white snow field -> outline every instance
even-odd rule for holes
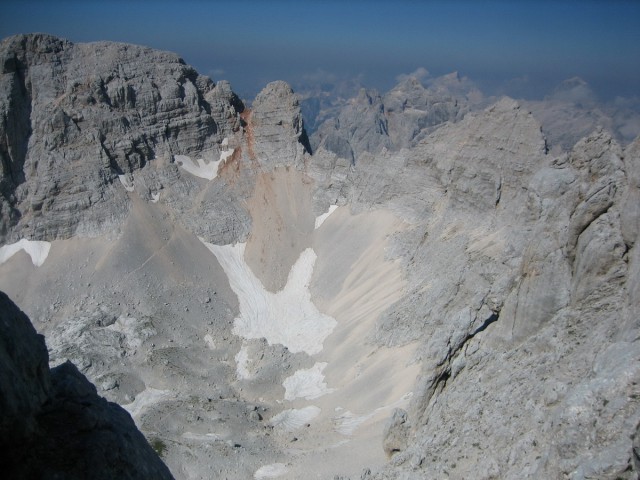
[[[297,398],[303,398],[309,400],[317,398],[334,391],[334,389],[328,388],[325,378],[322,372],[327,365],[327,362],[319,362],[309,369],[302,369],[297,371],[292,375],[284,380],[283,385],[285,388],[285,400],[293,401]]]
[[[118,175],[119,180],[124,187],[127,192],[133,192],[136,190],[135,189],[132,178],[130,175],[122,174],[124,175]]]
[[[283,289],[275,294],[267,291],[245,262],[244,257],[245,243],[221,246],[202,241],[209,250],[215,255],[228,277],[231,288],[237,294],[241,312],[234,322],[233,333],[246,339],[257,339],[264,338],[271,344],[282,344],[292,352],[305,352],[310,355],[318,354],[322,349],[324,340],[332,331],[336,325],[336,321],[327,315],[322,314],[311,301],[309,285],[316,256],[311,248],[304,250],[290,272],[287,283]]]
[[[276,478],[286,474],[288,470],[285,464],[281,463],[275,463],[260,467],[254,474],[254,479],[259,480],[265,479]]]
[[[164,390],[148,387],[136,396],[133,402],[122,406],[133,418],[134,420],[138,420],[141,414],[150,406],[156,404],[165,399],[169,398],[173,393],[169,390]]]
[[[311,405],[298,409],[291,409],[285,410],[276,415],[272,418],[270,423],[275,427],[289,432],[297,430],[303,427],[316,417],[321,413],[321,408]]]
[[[24,250],[31,258],[33,265],[37,267],[41,266],[45,261],[50,251],[51,243],[44,241],[32,241],[25,239],[18,240],[18,242],[0,247],[0,264],[4,263],[15,254],[21,250]]]
[[[387,237],[403,227],[401,221],[388,211],[378,211],[353,216],[347,208],[330,207],[327,212],[317,217],[310,247],[303,248],[289,271],[282,288],[273,293],[268,290],[251,268],[264,268],[260,263],[247,264],[245,244],[219,246],[200,240],[215,256],[228,278],[230,287],[238,297],[239,313],[234,321],[233,333],[244,339],[235,357],[237,380],[251,382],[260,381],[260,375],[249,367],[252,361],[248,340],[265,338],[269,344],[281,344],[294,353],[303,351],[317,359],[310,367],[298,369],[283,379],[284,395],[276,403],[290,406],[272,417],[269,421],[291,456],[283,469],[259,469],[253,478],[306,478],[309,472],[323,472],[329,463],[345,471],[362,464],[371,465],[381,464],[386,458],[381,446],[384,423],[395,407],[407,407],[419,367],[411,362],[415,349],[413,345],[391,349],[369,343],[367,337],[375,328],[375,323],[380,314],[401,296],[405,284],[398,264],[386,258]],[[282,242],[261,211],[257,208],[254,216],[253,241],[258,234],[274,259],[274,265],[286,265],[291,243]],[[284,206],[277,210],[278,215],[295,217]],[[290,202],[295,202],[296,189],[290,187]],[[295,448],[287,446],[295,434]]]
[[[184,170],[195,176],[209,180],[212,180],[217,177],[219,165],[233,155],[234,149],[220,151],[220,155],[219,160],[206,162],[205,159],[200,158],[194,162],[188,155],[175,155],[174,157],[176,164]],[[226,143],[223,139],[222,144],[225,148],[228,144],[228,139]]]
[[[97,342],[104,337],[117,339],[117,345],[86,356],[96,364],[113,351],[127,354],[93,373],[102,385],[119,385],[103,392],[126,407],[144,433],[163,440],[168,447],[166,460],[178,478],[277,478],[283,480],[306,478],[330,478],[335,473],[358,479],[363,466],[374,468],[387,460],[382,446],[384,425],[395,406],[406,408],[420,367],[414,362],[415,345],[389,348],[376,343],[372,335],[383,312],[402,296],[407,282],[390,246],[390,238],[406,226],[390,211],[377,209],[355,214],[348,206],[325,205],[323,215],[315,215],[307,178],[294,168],[261,174],[248,204],[253,226],[245,244],[217,246],[173,224],[162,190],[148,195],[129,194],[132,208],[119,238],[57,240],[43,267],[34,269],[23,254],[1,266],[0,285],[24,302],[35,291],[56,292],[69,281],[68,297],[75,299],[81,289],[89,288],[89,296],[60,305],[76,305],[76,317],[85,316],[98,335],[81,337]],[[49,309],[57,298],[50,294],[48,301],[38,300],[36,318],[45,319],[38,324],[50,330],[66,317],[69,309]],[[37,258],[35,245],[25,241],[2,249],[2,261],[24,246]],[[93,327],[93,310],[99,307],[109,314],[110,325]],[[134,186],[130,176],[124,179],[128,186]]]
[[[325,221],[338,207],[338,205],[331,205],[328,211],[320,216],[316,217],[315,224],[315,229],[318,229]]]

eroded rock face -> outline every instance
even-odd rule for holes
[[[305,149],[310,154],[310,149],[303,126],[302,116],[300,112],[299,100],[289,85],[281,80],[269,84],[257,95],[253,103],[249,123],[252,135],[250,146],[253,151],[249,154],[259,158],[262,167],[270,170],[277,166],[294,165],[300,165],[303,160]]]
[[[3,238],[11,232],[11,237],[66,238],[74,234],[97,235],[113,229],[126,217],[129,204],[117,176],[132,174],[151,162],[156,168],[155,175],[139,186],[151,193],[181,182],[173,162],[173,154],[217,156],[221,140],[240,128],[239,112],[244,107],[226,83],[215,84],[208,78],[200,75],[176,55],[136,46],[112,43],[76,44],[51,36],[36,34],[10,37],[0,44],[0,56],[3,65],[0,80],[0,152],[2,167],[0,185]]]
[[[406,268],[409,293],[382,316],[375,340],[388,346],[420,341],[422,368],[406,418],[397,412],[389,421],[384,446],[393,455],[387,467],[365,478],[559,478],[637,478],[632,437],[640,418],[638,353],[637,234],[636,176],[637,140],[624,150],[607,132],[599,129],[579,142],[569,154],[550,156],[538,122],[515,102],[506,98],[482,112],[468,114],[461,122],[440,127],[410,151],[363,156],[354,167],[327,151],[317,152],[312,172],[319,185],[315,199],[320,205],[349,203],[354,210],[390,207],[414,226],[396,238],[389,256],[399,258]]]
[[[309,371],[319,363],[262,339],[242,340],[232,332],[239,303],[217,259],[206,257],[198,238],[217,245],[248,241],[243,259],[267,291],[279,292],[300,253],[313,246],[319,258],[336,256],[317,270],[317,306],[344,292],[342,306],[371,305],[392,294],[393,300],[358,324],[357,344],[383,353],[411,348],[412,365],[393,373],[402,378],[403,410],[382,409],[390,418],[375,447],[388,465],[365,472],[363,478],[636,478],[640,400],[640,248],[640,139],[624,148],[604,130],[594,130],[566,153],[551,153],[537,117],[515,100],[504,98],[481,111],[472,111],[478,103],[455,75],[425,87],[411,78],[384,96],[365,91],[319,132],[319,149],[309,158],[298,102],[288,85],[278,81],[265,87],[248,112],[244,110],[225,81],[214,85],[193,74],[171,54],[159,54],[157,66],[171,82],[153,87],[146,116],[134,118],[143,87],[135,73],[147,53],[132,46],[93,45],[117,66],[113,87],[82,110],[90,120],[128,118],[131,126],[115,133],[148,141],[138,154],[98,137],[90,141],[63,117],[46,131],[35,109],[41,105],[51,118],[75,109],[81,97],[53,92],[77,54],[87,63],[92,48],[36,35],[16,42],[17,51],[40,52],[20,71],[19,55],[5,60],[6,106],[2,189],[5,237],[65,238],[87,232],[97,233],[127,217],[118,241],[79,249],[84,256],[63,266],[54,249],[39,273],[16,274],[27,285],[55,285],[58,292],[66,285],[65,267],[76,288],[39,301],[38,317],[51,336],[52,357],[65,381],[52,380],[32,392],[33,409],[52,395],[91,395],[65,360],[72,359],[110,398],[126,404],[146,432],[162,432],[171,443],[167,462],[194,477],[215,474],[241,478],[295,467],[272,459],[313,438],[315,430],[278,444],[265,422],[291,410],[269,387],[295,375],[297,367]],[[213,179],[198,178],[157,152],[200,153],[207,149],[224,157]],[[73,195],[83,195],[74,174],[87,183],[95,174],[100,201],[74,204]],[[335,414],[330,423],[350,435],[358,430],[355,411]],[[178,119],[179,129],[167,138],[152,134],[160,114]],[[31,153],[46,152],[44,142],[57,142],[49,154],[58,156],[35,169]],[[111,157],[74,157],[86,144],[102,152],[105,141]],[[365,266],[381,260],[395,266],[371,279]],[[24,362],[25,374],[37,377],[42,368],[36,359]],[[313,222],[337,206],[343,207],[319,229]],[[61,181],[41,196],[34,194],[53,176]],[[12,428],[29,432],[39,428],[38,418]],[[385,291],[385,277],[397,274],[393,292]],[[39,76],[42,69],[57,80],[49,84]],[[29,92],[54,100],[37,104]],[[21,71],[39,85],[21,83]],[[335,351],[350,338],[333,339]],[[367,211],[358,224],[347,219]],[[421,374],[407,380],[408,367]],[[19,409],[16,398],[6,408]],[[335,389],[327,376],[326,391]],[[349,254],[359,259],[355,270]]]
[[[0,466],[6,478],[129,478],[174,478],[136,427],[128,413],[116,404],[108,402],[97,395],[95,387],[69,361],[49,371],[47,352],[43,337],[36,333],[29,320],[4,293],[0,292],[0,353],[2,360],[0,371],[2,419],[0,425],[0,435],[3,454]]]
[[[241,201],[250,196],[256,169],[270,170],[278,166],[302,166],[309,147],[296,95],[285,82],[273,82],[256,99],[252,112],[247,111],[226,80],[216,83],[201,75],[175,54],[132,45],[109,43],[75,44],[52,36],[37,34],[6,38],[0,46],[3,68],[0,80],[0,154],[2,158],[0,175],[0,239],[7,244],[25,237],[46,240],[75,236],[118,235],[131,206],[131,192],[147,201],[165,201],[185,226],[211,241],[227,243],[247,238],[251,220]],[[206,185],[181,167],[179,154],[189,156],[193,162],[218,162],[219,178]]]
[[[314,144],[331,152],[354,163],[360,153],[365,152],[379,151],[384,147],[390,147],[391,142],[388,136],[388,122],[384,114],[384,106],[379,92],[361,89],[357,97],[341,110],[337,118],[326,121],[314,135]]]
[[[401,409],[395,409],[388,421],[383,434],[383,447],[386,454],[390,457],[399,452],[406,449],[407,445],[408,436],[410,429],[407,412]]]
[[[482,97],[478,90],[469,85],[469,80],[459,78],[457,72],[434,79],[428,87],[423,86],[416,77],[408,77],[384,95],[372,90],[361,89],[357,97],[353,98],[332,118],[322,123],[311,137],[313,149],[322,148],[354,163],[365,153],[378,154],[382,149],[397,150],[413,146],[438,127],[449,121],[456,122],[462,119],[464,115],[481,103]]]

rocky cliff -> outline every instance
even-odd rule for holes
[[[415,76],[407,76],[385,94],[361,88],[359,94],[344,98],[335,93],[314,91],[305,98],[305,113],[314,127],[310,143],[314,150],[321,147],[353,162],[364,152],[377,153],[382,147],[392,150],[413,147],[433,131],[448,122],[458,122],[469,112],[476,111],[498,101],[500,97],[485,97],[471,80],[454,72],[437,78],[429,77],[419,79]],[[605,102],[600,100],[584,80],[574,77],[564,81],[541,100],[518,100],[523,107],[531,111],[541,126],[549,147],[556,153],[571,150],[577,142],[598,128],[604,128],[620,145],[629,145],[640,133],[640,110],[637,99],[619,97]]]
[[[619,97],[609,102],[600,101],[587,83],[579,77],[574,77],[564,81],[560,84],[542,100],[534,101],[523,101],[523,106],[530,109],[543,126],[545,134],[551,146],[567,151],[572,149],[577,142],[590,134],[597,128],[605,128],[621,145],[629,145],[640,133],[640,110],[636,99]]]
[[[375,153],[380,152],[382,148],[396,150],[413,146],[422,138],[439,126],[449,121],[454,122],[459,121],[466,113],[482,104],[482,94],[465,78],[460,78],[456,72],[432,80],[427,88],[415,77],[409,76],[384,95],[372,90],[361,89],[357,97],[352,99],[336,113],[334,117],[324,121],[311,138],[314,150],[321,147],[353,162],[364,152]]]
[[[637,385],[640,379],[638,332],[637,267],[638,209],[636,189],[638,139],[624,150],[604,131],[599,129],[576,144],[570,153],[555,157],[548,155],[544,137],[535,118],[513,101],[505,99],[480,113],[468,114],[460,123],[441,127],[406,154],[377,153],[349,168],[331,153],[316,153],[317,201],[351,204],[353,209],[392,208],[416,227],[398,236],[393,254],[406,265],[409,293],[382,316],[375,337],[386,345],[404,345],[418,338],[422,370],[409,411],[394,414],[387,426],[385,448],[392,457],[389,466],[369,478],[638,478],[633,442],[640,419]]]
[[[307,476],[354,478],[637,478],[640,411],[639,324],[640,139],[623,146],[606,129],[596,128],[574,143],[574,129],[550,139],[572,147],[552,150],[538,111],[506,97],[488,105],[455,74],[424,85],[411,77],[383,96],[365,90],[307,140],[297,97],[283,81],[267,85],[248,110],[237,100],[228,84],[202,78],[173,55],[132,46],[108,44],[73,45],[53,37],[34,35],[3,40],[2,204],[4,245],[0,251],[0,287],[10,292],[49,338],[51,360],[66,372],[68,359],[97,384],[103,395],[126,406],[143,432],[166,445],[165,457],[174,475],[183,478],[301,478]],[[9,428],[30,432],[37,425],[27,417]],[[36,389],[24,405],[39,405],[47,391]],[[45,366],[33,364],[25,374],[37,376]],[[19,240],[53,240],[50,244],[10,243]]]
[[[37,335],[29,320],[4,293],[0,292],[0,385],[1,389],[0,404],[2,415],[0,426],[2,455],[0,466],[6,478],[66,478],[73,479],[96,478],[106,479],[115,478],[141,479],[152,478],[173,478],[169,471],[136,427],[128,413],[116,404],[108,402],[97,395],[95,387],[69,362],[49,370],[47,350],[42,335]]]

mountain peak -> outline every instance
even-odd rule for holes
[[[593,105],[597,102],[597,97],[587,82],[578,76],[576,76],[563,81],[557,86],[555,88],[547,99],[572,103],[582,106]]]

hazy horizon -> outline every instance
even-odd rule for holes
[[[20,33],[45,32],[79,42],[107,40],[140,44],[177,53],[200,72],[216,80],[227,79],[241,96],[251,99],[269,81],[281,79],[298,86],[356,79],[365,86],[385,91],[396,83],[398,76],[416,71],[437,76],[456,71],[474,81],[488,94],[508,94],[516,97],[540,98],[565,79],[578,76],[587,82],[602,100],[610,100],[618,96],[637,96],[640,90],[640,3],[628,1],[543,1],[505,2],[436,1],[424,2],[406,0],[397,2],[275,1],[95,2],[53,2],[8,0],[1,7],[0,38]]]

